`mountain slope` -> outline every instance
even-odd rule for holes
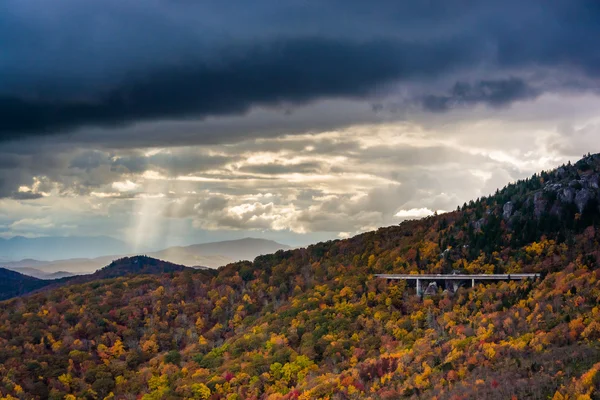
[[[0,268],[0,300],[8,299],[9,298],[22,295],[38,289],[48,285],[47,281],[28,276],[20,273],[3,268]]]
[[[89,281],[100,279],[106,279],[115,278],[128,275],[156,274],[160,274],[184,271],[189,268],[185,266],[175,264],[146,256],[136,256],[132,257],[127,257],[113,261],[112,263],[90,275],[80,277],[79,279],[83,278]]]
[[[185,266],[179,265],[145,256],[135,256],[122,258],[115,261],[91,274],[73,276],[67,273],[56,273],[56,277],[45,279],[41,279],[35,278],[13,271],[4,268],[0,268],[0,299],[2,300],[27,294],[42,289],[46,290],[53,289],[66,285],[80,284],[94,281],[110,279],[131,275],[150,275],[165,274],[190,270],[192,269]]]
[[[11,263],[7,263],[9,265],[3,264],[3,268],[11,270],[17,272],[21,274],[40,279],[54,279],[72,276],[76,274],[64,271],[49,272],[45,272],[35,268],[31,267],[16,267]]]
[[[4,302],[0,308],[0,372],[2,394],[29,398],[102,397],[128,398],[142,394],[145,399],[197,398],[202,399],[396,399],[400,398],[445,399],[595,399],[600,388],[600,312],[598,306],[600,299],[600,211],[594,201],[600,193],[593,183],[600,171],[600,156],[590,156],[578,163],[513,184],[496,194],[465,205],[460,210],[369,232],[349,239],[321,243],[302,249],[283,251],[220,268],[217,272],[192,270],[158,275],[134,276],[61,287],[53,291]],[[459,289],[454,295],[440,291],[421,300],[404,282],[391,283],[373,278],[373,273],[437,273],[457,269],[467,272],[538,271],[544,276],[540,281],[504,282]],[[570,186],[574,196],[559,197]]]
[[[47,276],[47,274],[40,270],[35,268],[29,267],[23,267],[19,268],[19,267],[16,268],[9,265],[5,265],[3,264],[2,268],[17,272],[21,274],[40,279],[43,279],[44,276]]]

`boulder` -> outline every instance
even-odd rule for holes
[[[558,183],[549,183],[545,185],[544,190],[544,191],[551,192],[557,192],[562,188],[562,184]]]
[[[431,296],[437,294],[438,288],[438,287],[436,282],[431,282],[426,289],[424,293],[425,296]]]

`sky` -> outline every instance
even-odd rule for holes
[[[0,14],[0,204],[0,237],[79,236],[107,235],[127,241],[137,248],[160,247],[254,236],[296,245],[343,237],[452,209],[516,180],[600,150],[600,3],[594,0],[474,1],[470,0],[366,1],[350,0],[261,0],[249,1],[132,0],[4,0]]]

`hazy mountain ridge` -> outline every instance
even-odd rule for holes
[[[252,238],[246,238],[235,240],[206,243],[187,246],[175,246],[159,251],[145,253],[150,257],[168,261],[191,267],[207,267],[214,268],[242,260],[252,260],[259,255],[272,253],[281,249],[286,250],[292,247],[271,240]],[[109,255],[92,259],[81,258],[51,261],[48,262],[30,259],[13,262],[0,262],[0,266],[33,276],[46,279],[45,274],[64,272],[75,274],[89,274],[109,264],[114,260],[133,255]],[[33,272],[30,268],[35,268]]]
[[[600,388],[600,311],[600,212],[595,185],[575,185],[574,199],[583,188],[590,196],[581,206],[552,194],[559,183],[564,187],[600,172],[600,156],[589,156],[580,163],[565,166],[567,177],[558,169],[512,184],[494,195],[474,201],[453,212],[411,221],[348,238],[257,257],[253,262],[232,263],[215,271],[187,270],[165,274],[123,277],[63,287],[2,303],[0,314],[0,373],[3,379],[2,394],[18,395],[17,387],[32,398],[106,396],[125,398],[134,393],[148,398],[261,399],[472,399],[477,398],[594,399]],[[454,295],[441,290],[421,300],[404,282],[392,283],[374,278],[374,273],[441,273],[457,269],[475,273],[536,271],[544,276],[540,281],[504,282],[460,288]],[[515,205],[512,213],[505,212],[509,202]]]
[[[19,236],[8,239],[0,238],[0,261],[10,261],[27,259],[40,260],[54,260],[70,258],[96,257],[114,254],[124,253],[128,253],[132,250],[129,245],[122,241],[108,236],[74,237],[48,237],[28,238]]]
[[[246,260],[251,261],[260,255],[273,253],[279,250],[288,250],[292,247],[273,241],[264,239],[252,238],[245,238],[243,239],[233,240],[199,244],[184,246],[171,247],[161,251],[149,253],[149,255],[153,257],[167,260],[189,266],[204,266],[214,268],[222,266],[234,262]]]
[[[76,274],[69,272],[60,270],[55,272],[47,272],[31,267],[26,267],[14,266],[15,263],[0,263],[0,267],[23,274],[29,276],[40,279],[54,279],[76,275]],[[45,265],[43,261],[36,264],[39,265]]]
[[[49,290],[57,288],[61,286],[79,284],[96,281],[134,275],[151,275],[187,271],[195,271],[196,269],[145,256],[134,256],[132,257],[125,257],[114,261],[91,274],[79,275],[73,275],[62,272],[46,275],[46,279],[39,279],[14,271],[0,267],[0,301],[18,296],[26,295],[39,290]]]
[[[76,276],[74,275],[77,275],[66,271],[58,271],[56,272],[50,273],[42,275],[41,279],[59,279]]]
[[[13,297],[19,296],[31,292],[47,285],[45,281],[32,277],[13,271],[4,268],[0,268],[0,300],[4,300]]]

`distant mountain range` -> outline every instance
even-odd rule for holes
[[[190,267],[203,267],[216,268],[234,262],[244,260],[252,260],[260,255],[273,253],[279,250],[287,250],[292,247],[270,240],[253,238],[246,238],[242,239],[184,246],[170,247],[161,251],[149,252],[147,256]],[[132,254],[121,254],[113,253],[110,255],[93,258],[76,258],[53,261],[42,261],[30,258],[24,259],[20,261],[0,262],[0,266],[12,270],[41,279],[51,279],[64,277],[74,274],[89,274],[109,264],[114,260],[125,257]]]
[[[49,272],[45,272],[41,270],[31,267],[19,267],[7,266],[6,269],[21,273],[26,275],[40,279],[57,279],[77,275],[70,272],[65,271]],[[37,260],[29,260],[32,261],[36,261],[38,264]],[[17,262],[16,265],[21,262]],[[0,265],[4,265],[1,262]]]
[[[10,261],[26,259],[42,260],[46,261],[70,258],[92,258],[114,254],[125,254],[129,253],[133,250],[129,245],[122,241],[108,236],[76,237],[50,237],[28,238],[19,236],[8,239],[4,239],[0,238],[0,261]]]
[[[81,284],[89,282],[131,275],[154,275],[175,272],[180,272],[186,270],[197,271],[197,269],[192,268],[145,256],[135,256],[122,258],[115,261],[91,274],[64,277],[53,279],[40,279],[4,268],[0,268],[0,300],[3,300],[23,295],[42,289],[53,289],[65,285]],[[205,270],[209,277],[212,270]]]
[[[245,260],[254,260],[258,255],[270,254],[280,250],[288,250],[292,247],[273,241],[264,239],[252,238],[244,238],[244,239],[224,241],[186,246],[171,247],[161,251],[149,253],[149,256],[189,266],[205,266],[214,268],[238,261]]]

